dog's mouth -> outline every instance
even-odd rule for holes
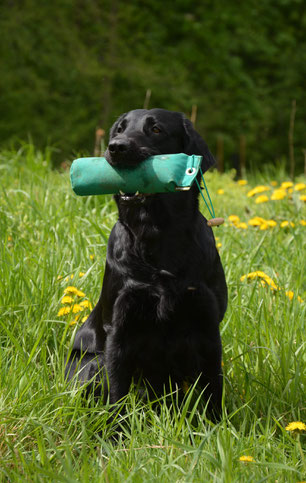
[[[144,203],[149,196],[153,196],[150,194],[139,193],[139,191],[138,191],[134,193],[124,193],[124,192],[120,190],[120,192],[118,196],[120,200],[121,201],[125,203]]]

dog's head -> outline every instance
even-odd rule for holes
[[[182,113],[169,111],[162,109],[153,109],[149,110],[141,109],[137,109],[124,114],[115,122],[110,131],[110,138],[108,147],[105,153],[105,157],[112,166],[123,167],[132,167],[136,166],[146,158],[153,155],[183,153],[190,155],[194,154],[203,156],[202,167],[203,173],[216,163],[206,143],[197,132],[194,128],[192,124]]]

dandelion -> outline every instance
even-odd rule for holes
[[[248,221],[248,224],[251,226],[259,226],[267,221],[262,218],[257,216],[253,218]]]
[[[299,421],[295,421],[288,424],[285,429],[288,431],[297,432],[297,433],[304,432],[306,431],[306,424],[303,424],[305,423]]]
[[[273,200],[280,200],[284,199],[287,195],[287,193],[285,189],[276,189],[278,190],[274,190],[274,192],[272,194],[270,199]]]
[[[284,221],[280,224],[281,229],[282,228],[285,228],[289,226],[293,227],[296,225],[292,222],[290,222],[286,220]]]
[[[294,190],[297,191],[301,191],[306,188],[306,184],[304,183],[298,183],[294,186]]]
[[[285,181],[287,182],[282,182],[281,185],[282,188],[287,189],[292,187],[293,185],[294,184],[290,181]]]
[[[82,311],[84,310],[84,306],[83,308],[80,304],[75,304],[72,309],[73,314],[74,313],[77,313]]]
[[[255,201],[256,204],[263,203],[269,201],[269,199],[267,195],[261,195],[257,197]]]
[[[306,221],[304,220],[300,220],[300,222],[299,222],[302,226],[306,226]]]
[[[62,307],[59,311],[57,315],[59,316],[66,315],[70,313],[72,309],[72,307],[66,306],[64,307]]]
[[[247,180],[243,179],[237,181],[238,185],[243,186],[247,185]]]
[[[300,198],[300,200],[305,202],[306,200],[306,195],[300,195],[299,200]]]
[[[61,301],[62,304],[69,304],[73,303],[73,298],[70,296],[67,295],[63,297]]]
[[[269,186],[259,185],[248,192],[247,195],[249,197],[251,197],[257,194],[263,193],[264,192],[270,190],[270,188]]]
[[[93,261],[95,257],[92,253],[90,256],[91,261],[92,259]]]
[[[74,277],[74,274],[71,274],[70,278],[69,276],[65,278],[65,281],[69,281],[71,278],[71,281]]]
[[[81,291],[76,288],[77,287],[71,286],[69,286],[65,288],[64,293],[67,294],[74,294],[80,297],[84,297],[86,295]]]
[[[239,216],[235,215],[230,215],[228,218],[228,219],[231,223],[235,223],[234,224],[239,222],[240,220]]]
[[[294,292],[290,290],[288,291],[286,291],[285,294],[290,300],[292,300],[294,296]],[[299,296],[298,295],[297,300],[301,303],[303,303],[303,299]]]
[[[277,222],[274,220],[266,220],[266,224],[270,227],[274,227],[277,226]]]
[[[81,321],[83,323],[88,319],[88,315],[86,316],[84,316]]]
[[[217,192],[218,195],[223,195],[224,193],[224,189],[218,189]]]
[[[240,456],[239,461],[246,462],[253,462],[255,461],[253,457],[249,455],[242,455],[244,456]]]
[[[240,280],[243,281],[246,279],[249,280],[253,280],[257,278],[259,278],[263,286],[266,284],[270,286],[272,290],[277,290],[278,288],[276,284],[274,282],[271,277],[270,277],[262,271],[255,271],[241,277]]]
[[[220,249],[222,246],[222,242],[221,244],[220,242],[216,244],[217,249]]]
[[[84,272],[80,272],[79,275],[80,278],[84,276],[86,274]]]
[[[237,223],[234,225],[238,228],[243,229],[247,229],[248,227],[248,225],[244,222],[239,222],[241,223]]]
[[[84,308],[88,308],[92,309],[92,305],[91,304],[88,300],[85,300],[81,302],[80,303],[79,305]]]
[[[248,222],[249,225],[255,227],[260,227],[261,230],[265,230],[271,227],[273,227],[277,226],[277,222],[271,219],[269,220],[267,220],[258,216],[255,217],[250,219]]]
[[[79,320],[80,314],[78,314],[78,316],[77,314],[71,322],[70,320],[69,326],[73,326],[73,325],[77,324],[78,320]]]
[[[271,186],[276,187],[278,183],[276,182],[278,181],[272,181],[270,182]]]

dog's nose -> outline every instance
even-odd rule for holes
[[[110,165],[115,166],[120,166],[131,167],[137,165],[142,158],[140,149],[137,146],[134,140],[128,137],[123,136],[119,136],[109,141],[108,149],[105,151],[105,156]]]
[[[110,142],[108,146],[109,151],[112,155],[121,153],[123,154],[128,151],[129,147],[129,142],[124,140],[114,140]]]

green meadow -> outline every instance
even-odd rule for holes
[[[50,152],[39,153],[31,146],[24,146],[19,151],[0,152],[0,235],[1,239],[0,290],[0,481],[104,482],[300,482],[306,479],[305,453],[305,424],[288,425],[292,423],[306,423],[305,408],[305,231],[305,178],[298,177],[292,184],[280,165],[277,169],[268,166],[256,174],[246,175],[244,183],[235,181],[234,173],[220,174],[214,171],[205,175],[217,217],[225,217],[225,224],[214,229],[217,245],[224,267],[229,290],[229,306],[221,327],[223,344],[224,406],[222,419],[217,425],[208,420],[196,386],[188,388],[183,403],[177,404],[175,390],[166,405],[164,397],[155,404],[141,398],[133,387],[126,399],[126,412],[114,422],[108,422],[109,406],[91,396],[86,400],[80,387],[66,383],[64,376],[65,358],[75,332],[98,299],[102,282],[108,236],[118,214],[112,196],[76,197],[70,189],[69,173],[51,170]],[[203,215],[210,217],[201,199]]]

